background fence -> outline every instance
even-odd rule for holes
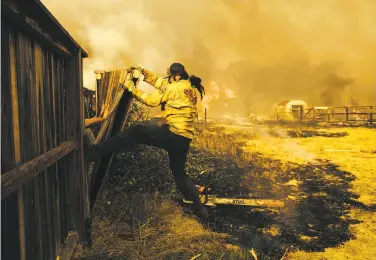
[[[374,124],[376,123],[376,106],[353,106],[351,107],[344,106],[340,107],[314,107],[307,109],[301,111],[301,113],[291,112],[281,112],[276,114],[277,119],[285,120],[287,118],[299,121],[324,122],[344,122],[348,123],[355,122],[360,122]],[[298,114],[300,116],[295,116]]]
[[[83,238],[86,230],[85,221],[88,217],[89,209],[86,170],[82,147],[83,137],[82,58],[88,56],[39,1],[26,0],[24,1],[2,1],[1,15],[2,25],[2,77],[1,81],[2,123],[1,183],[2,187],[2,259],[55,259],[70,231],[75,231]]]

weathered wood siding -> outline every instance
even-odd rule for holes
[[[23,6],[23,2],[15,1],[15,8],[19,8],[12,14],[7,1],[2,1],[2,33],[1,96],[2,108],[1,175],[5,174],[22,165],[69,141],[74,145],[71,152],[59,159],[51,162],[48,167],[41,172],[34,172],[35,177],[24,183],[11,184],[18,188],[6,196],[2,195],[2,259],[55,259],[70,230],[77,230],[81,236],[85,236],[85,221],[88,216],[88,195],[86,174],[86,167],[84,163],[82,146],[83,134],[82,67],[82,50],[57,47],[47,41],[42,41],[43,33],[39,34],[22,25],[23,12],[28,7],[39,8],[42,4],[31,1],[29,6]],[[44,19],[40,24],[52,22]],[[70,51],[60,51],[65,49]]]

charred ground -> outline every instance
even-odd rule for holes
[[[194,247],[189,253],[182,249],[166,254],[164,259],[175,259],[202,252],[205,259],[217,259],[226,255],[230,259],[229,251],[237,251],[235,258],[252,259],[247,250],[254,248],[260,259],[280,259],[287,252],[294,260],[294,253],[300,259],[313,259],[315,252],[322,252],[324,260],[326,248],[340,248],[348,241],[354,240],[358,236],[352,227],[364,222],[354,214],[350,210],[372,213],[376,210],[374,204],[366,204],[358,200],[359,194],[353,191],[353,182],[360,177],[328,159],[319,158],[301,163],[290,158],[282,159],[259,150],[251,151],[244,149],[250,140],[259,140],[260,131],[227,130],[215,127],[201,133],[194,143],[188,157],[187,172],[198,184],[207,185],[212,189],[211,193],[223,197],[243,197],[277,199],[285,201],[286,207],[280,211],[237,206],[220,206],[210,209],[209,230],[219,234],[229,234],[229,236],[200,241],[196,240],[202,246],[185,245]],[[129,199],[128,195],[135,191],[151,194],[157,192],[159,198],[165,201],[172,201],[172,205],[181,205],[181,195],[176,192],[172,176],[169,172],[167,154],[162,150],[145,146],[130,147],[117,157],[117,161],[108,178],[97,206],[97,223],[105,221],[116,222],[121,226],[131,222],[127,216]],[[281,139],[288,138],[301,138],[308,139],[321,138],[337,140],[348,136],[349,132],[344,129],[329,131],[318,129],[287,129],[282,132],[278,129],[269,128],[261,134]],[[218,254],[208,249],[213,241],[220,241],[222,253]],[[104,257],[116,245],[100,245]],[[144,253],[134,259],[149,259]],[[194,221],[193,217],[181,212],[182,216]],[[369,240],[370,246],[376,241],[374,237]],[[158,214],[158,205],[151,214]],[[323,139],[309,140],[317,143]],[[125,254],[120,250],[117,255]],[[171,212],[171,219],[176,216]],[[188,240],[185,243],[196,243]],[[104,230],[100,226],[96,230]],[[95,256],[86,252],[87,256]]]

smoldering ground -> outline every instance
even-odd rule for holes
[[[373,27],[376,23],[376,2],[372,0],[355,1],[345,0],[329,0],[313,1],[305,0],[247,1],[243,0],[191,1],[154,0],[132,1],[127,0],[71,1],[44,0],[43,2],[67,29],[89,53],[90,57],[84,63],[84,79],[86,87],[94,88],[93,70],[127,67],[133,64],[140,64],[152,70],[163,74],[170,63],[177,61],[184,63],[190,73],[203,77],[206,87],[213,81],[221,88],[230,88],[237,96],[225,110],[239,114],[269,112],[274,104],[285,99],[303,99],[311,105],[350,105],[359,104],[368,105],[376,103],[376,77],[374,72],[376,65],[376,31]],[[211,115],[223,108],[227,95],[221,95],[216,103],[210,105]]]
[[[210,230],[231,235],[227,242],[247,249],[255,248],[259,259],[280,259],[285,252],[299,251],[320,252],[329,248],[335,248],[355,238],[350,226],[361,222],[348,213],[351,207],[364,207],[363,203],[354,204],[357,195],[352,190],[352,183],[356,177],[353,173],[341,170],[339,166],[327,160],[311,160],[307,152],[302,149],[294,149],[287,157],[297,156],[307,160],[306,164],[282,161],[257,152],[249,153],[242,149],[245,145],[244,140],[255,140],[276,137],[284,140],[298,133],[292,130],[271,129],[267,130],[257,129],[250,131],[241,131],[227,134],[223,129],[214,128],[210,131],[202,132],[203,136],[196,140],[188,156],[187,173],[198,183],[207,185],[212,188],[211,194],[221,197],[249,197],[261,199],[273,199],[282,200],[286,203],[284,208],[277,210],[225,205],[214,207],[208,207],[210,214],[209,222]],[[109,174],[104,195],[99,202],[105,205],[99,214],[114,223],[118,215],[117,211],[124,211],[124,195],[132,191],[153,192],[158,189],[160,196],[171,199],[177,203],[182,201],[181,193],[175,193],[173,176],[168,172],[168,157],[164,151],[148,146],[127,149],[125,153],[117,157],[118,161],[117,165]],[[339,133],[322,132],[311,129],[302,131],[308,134],[311,140],[326,133],[326,137],[336,140],[345,136],[345,132]],[[110,205],[103,203],[109,200],[122,202],[120,205],[114,203]],[[233,259],[254,259],[245,257]],[[214,257],[202,259],[218,259]],[[299,259],[313,259],[308,257]],[[292,140],[286,141],[292,144]],[[291,149],[290,145],[285,149]]]

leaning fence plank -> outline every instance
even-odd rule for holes
[[[119,86],[119,83],[123,83],[127,80],[131,80],[130,75],[124,70],[123,70],[115,76],[114,72],[106,72],[104,76],[110,79],[107,81],[112,83],[108,87],[107,85],[108,95],[112,95],[112,100],[109,102],[111,106],[109,106],[106,112],[109,117],[103,124],[99,133],[95,141],[97,143],[101,140],[115,134],[123,129],[126,120],[130,105],[132,102],[132,97]],[[93,210],[96,199],[100,191],[102,182],[110,167],[113,158],[113,154],[109,154],[109,155],[102,157],[94,169],[92,176],[90,188],[90,204],[91,210]],[[110,73],[111,77],[106,76]],[[112,77],[116,77],[115,81]],[[112,111],[115,113],[112,116]]]
[[[85,127],[93,126],[97,124],[99,124],[106,120],[106,118],[100,117],[95,117],[93,118],[85,119]]]
[[[47,168],[55,163],[66,155],[73,151],[77,148],[77,143],[74,141],[67,141],[55,148],[35,158],[12,170],[2,175],[1,183],[2,191],[2,200],[6,197],[11,193],[20,187],[25,183],[32,179]]]

